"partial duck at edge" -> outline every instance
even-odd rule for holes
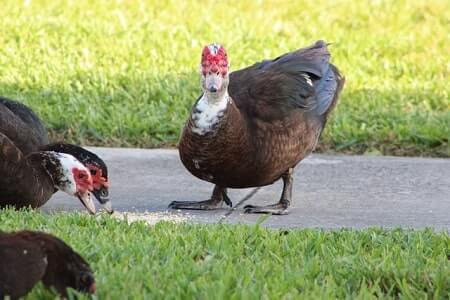
[[[3,97],[0,97],[0,132],[10,140],[20,151],[24,155],[34,152],[41,151],[52,151],[60,153],[64,153],[72,155],[88,168],[91,174],[94,188],[92,192],[97,200],[101,203],[108,212],[112,213],[113,211],[109,195],[109,186],[107,166],[101,158],[95,154],[79,146],[65,143],[49,143],[48,135],[44,125],[40,118],[28,107],[20,102]]]
[[[92,294],[96,292],[96,287],[94,275],[88,263],[76,252],[68,245],[58,238],[47,233],[35,231],[19,231],[17,232],[0,232],[0,299],[4,299],[7,295],[9,297],[5,299],[18,299],[24,296],[41,280],[46,288],[54,288],[62,297],[67,297],[67,288],[72,288],[81,292]]]
[[[57,190],[63,191],[70,195],[78,197],[82,204],[87,208],[90,213],[95,214],[95,206],[90,196],[90,192],[93,188],[92,178],[89,170],[74,157],[69,154],[50,151],[38,151],[32,152],[26,155],[21,152],[9,138],[0,132],[0,208],[10,206],[14,207],[18,209],[28,207],[36,208],[44,205]]]

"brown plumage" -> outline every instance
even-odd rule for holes
[[[52,151],[40,151],[34,152],[24,155],[7,136],[0,132],[0,207],[12,206],[16,208],[29,207],[36,208],[44,205],[57,190],[61,190],[73,196],[77,196],[82,203],[91,213],[95,213],[95,207],[90,197],[90,192],[93,188],[93,183],[89,170],[71,155]]]
[[[312,46],[283,55],[273,60],[267,60],[227,75],[227,59],[225,51],[217,50],[218,44],[205,47],[202,59],[202,86],[204,93],[197,102],[183,130],[179,144],[180,158],[187,169],[194,175],[216,185],[211,200],[199,202],[173,202],[169,207],[192,209],[214,209],[222,206],[222,201],[231,204],[226,194],[226,188],[244,188],[268,185],[282,177],[285,184],[279,203],[267,207],[247,206],[245,212],[285,214],[291,200],[292,178],[292,170],[299,162],[314,150],[329,115],[336,104],[345,80],[336,68],[328,62],[330,56],[325,42],[319,41]],[[215,118],[210,118],[212,108],[224,105],[224,109],[219,110]],[[221,102],[222,94],[227,104]]]
[[[39,150],[40,146],[45,145],[49,143],[47,131],[39,117],[27,106],[19,102],[2,97],[0,97],[0,131],[10,139],[25,154]]]
[[[1,193],[0,198],[0,208],[9,205],[19,208],[30,206],[33,208],[39,207],[46,203],[56,190],[51,176],[48,176],[47,169],[41,165],[41,161],[47,161],[47,156],[43,154],[42,156],[36,153],[26,159],[23,154],[6,136],[0,133],[0,189]]]
[[[0,232],[0,300],[7,296],[14,300],[26,295],[40,280],[48,288],[54,288],[61,296],[67,296],[67,288],[72,288],[81,292],[91,293],[95,293],[95,282],[93,273],[88,263],[77,253],[69,246],[61,240],[47,233],[31,231],[20,231],[9,233]]]
[[[108,179],[108,172],[107,167],[103,160],[95,154],[79,146],[65,143],[49,143],[47,132],[43,123],[35,113],[27,106],[19,102],[2,97],[0,97],[0,133],[2,142],[0,146],[5,147],[11,151],[23,157],[35,152],[49,151],[70,154],[80,161],[83,165],[89,169],[93,179],[93,188],[92,192],[99,202],[104,205],[109,212],[113,212],[109,198]],[[30,197],[26,197],[21,201],[25,204],[9,202],[9,204],[19,207],[23,207],[27,204],[33,207],[41,206],[52,195],[48,180],[42,180],[40,183],[44,193],[30,202]],[[14,169],[0,168],[0,174],[6,175],[11,174],[9,181],[17,181],[18,177],[14,175]],[[28,186],[31,182],[22,179],[18,184],[22,187]],[[33,194],[38,185],[32,184],[29,193]],[[0,195],[0,206],[5,205],[5,202]],[[14,167],[20,168],[21,163],[17,162],[18,164]],[[35,167],[39,167],[39,162],[37,162]],[[9,161],[9,167],[13,161]],[[40,176],[39,178],[43,178],[46,176]],[[5,192],[0,189],[0,192]],[[0,188],[2,184],[0,181]]]

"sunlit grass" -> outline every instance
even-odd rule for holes
[[[63,239],[88,260],[95,271],[99,299],[313,299],[343,299],[347,298],[372,299],[426,299],[448,299],[450,295],[450,238],[446,232],[439,233],[429,230],[414,231],[396,229],[392,230],[372,229],[358,231],[354,230],[323,231],[319,230],[271,230],[256,226],[198,225],[163,223],[150,227],[142,223],[127,224],[107,216],[95,218],[77,213],[47,215],[29,211],[16,211],[0,210],[0,230],[11,231],[26,228],[50,232]],[[54,295],[39,285],[26,299],[54,299]]]
[[[23,101],[33,107],[46,122],[54,138],[80,143],[120,146],[146,146],[175,145],[182,125],[199,93],[198,66],[201,48],[204,44],[214,41],[222,42],[228,49],[232,68],[237,69],[264,58],[269,58],[323,39],[333,43],[330,48],[334,62],[346,76],[347,82],[340,104],[322,137],[321,150],[366,153],[449,156],[450,119],[448,42],[450,38],[450,1],[395,1],[132,1],[20,1],[6,0],[0,4],[0,94]]]

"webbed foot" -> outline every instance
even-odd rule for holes
[[[214,189],[212,194],[211,199],[206,200],[202,201],[174,201],[169,204],[169,208],[174,209],[181,209],[202,210],[210,210],[219,209],[223,207],[223,203],[224,203],[232,208],[232,203],[230,199],[226,193],[226,188],[221,188],[216,185]]]
[[[285,203],[281,202],[278,202],[280,203],[269,205],[264,206],[246,205],[244,208],[244,212],[247,213],[260,213],[267,214],[280,215],[284,215],[289,213],[288,209],[287,209],[289,205]]]
[[[289,168],[282,176],[283,182],[283,189],[281,197],[278,203],[270,205],[263,206],[247,205],[243,208],[245,213],[259,213],[279,215],[284,215],[289,213],[288,208],[290,204],[292,198],[293,172],[293,168]]]

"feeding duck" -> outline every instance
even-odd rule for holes
[[[69,154],[50,151],[37,151],[24,155],[7,136],[0,132],[0,207],[12,206],[16,208],[29,207],[36,208],[44,205],[57,190],[63,191],[70,195],[77,196],[91,214],[95,214],[95,206],[90,196],[90,192],[93,188],[93,183],[91,175],[88,169],[80,162],[76,158]]]
[[[324,128],[329,115],[337,103],[339,94],[343,87],[344,81],[337,68],[329,62],[330,54],[325,41],[318,41],[311,46],[282,55],[272,60],[265,60],[243,69],[230,73],[226,49],[217,43],[203,47],[200,69],[202,94],[194,104],[179,141],[179,155],[184,166],[196,177],[215,184],[211,198],[204,201],[174,201],[168,207],[179,209],[216,209],[222,207],[223,203],[233,206],[227,195],[227,188],[245,188],[269,185],[281,178],[284,184],[279,203],[265,206],[248,205],[244,207],[246,213],[262,213],[285,214],[292,200],[293,171],[299,162],[313,151]]]
[[[76,145],[65,143],[53,143],[44,145],[39,148],[40,151],[52,151],[69,154],[73,156],[83,164],[90,172],[93,182],[93,188],[92,193],[95,197],[102,205],[107,212],[112,213],[114,212],[109,195],[109,189],[108,172],[107,167],[103,160],[98,156],[96,154]]]
[[[107,167],[103,160],[95,154],[79,146],[65,143],[49,143],[48,135],[44,125],[40,119],[30,108],[19,102],[4,97],[0,97],[0,132],[7,136],[24,155],[36,151],[53,151],[72,155],[88,168],[92,176],[94,188],[92,192],[97,200],[101,203],[108,212],[112,213],[113,211],[109,195],[109,189],[108,172]]]
[[[72,288],[81,292],[90,293],[95,293],[96,287],[93,273],[88,263],[68,245],[58,238],[47,233],[34,231],[20,231],[10,233],[0,232],[0,299],[4,299],[7,295],[10,299],[17,299],[25,296],[40,280],[48,288],[54,288],[62,297],[67,297],[67,288]]]

